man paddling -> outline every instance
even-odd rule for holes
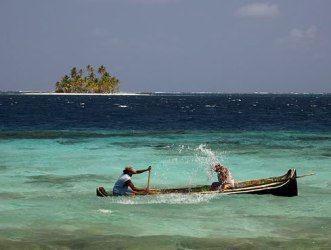
[[[116,182],[113,188],[113,195],[135,195],[135,193],[140,191],[147,192],[148,192],[148,188],[141,188],[135,187],[132,181],[131,180],[132,175],[135,174],[140,174],[144,172],[152,170],[150,165],[147,169],[141,170],[136,170],[131,166],[127,166],[123,171],[123,172]],[[128,190],[130,186],[131,190]]]
[[[212,190],[223,190],[228,187],[233,188],[234,186],[234,179],[231,173],[228,168],[219,164],[218,164],[214,166],[214,170],[217,174],[218,178],[218,182],[213,182],[210,188]]]

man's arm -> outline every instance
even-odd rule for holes
[[[150,165],[147,169],[141,170],[136,170],[136,173],[134,174],[139,174],[144,172],[149,171],[151,170],[151,166]]]
[[[143,191],[147,192],[147,188],[139,188],[135,187],[131,180],[129,180],[126,182],[129,187],[134,191]]]

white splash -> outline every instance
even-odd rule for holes
[[[162,194],[164,195],[147,196],[119,197],[112,197],[111,200],[112,203],[122,204],[126,205],[149,204],[191,204],[206,203],[215,198],[215,197],[219,197],[222,195],[218,194]]]
[[[211,180],[213,175],[214,166],[224,160],[222,156],[220,160],[219,160],[215,152],[214,152],[210,149],[205,146],[207,145],[202,144],[198,146],[196,150],[197,151],[202,154],[198,154],[196,155],[199,162],[201,162],[203,166],[209,166],[208,170],[207,171],[208,176],[208,180]]]
[[[106,214],[109,214],[113,212],[111,210],[103,209],[98,209],[98,212]]]
[[[114,104],[114,106],[116,106],[120,108],[128,108],[128,106],[123,104]]]

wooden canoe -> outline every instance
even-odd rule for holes
[[[174,188],[170,188],[150,189],[149,193],[138,193],[135,195],[158,195],[175,193],[182,194],[214,194],[218,193],[223,194],[269,194],[279,196],[285,196],[290,197],[298,195],[296,169],[289,169],[285,175],[274,177],[235,182],[235,186],[232,188],[227,186],[224,190],[210,191],[210,185],[205,185],[189,187]],[[96,191],[97,195],[101,197],[112,196],[112,193],[107,192],[103,187],[98,187]]]

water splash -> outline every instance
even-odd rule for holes
[[[217,156],[216,153],[211,150],[212,149],[207,148],[205,144],[200,144],[196,149],[197,153],[196,156],[198,161],[204,166],[205,166],[208,178],[208,180],[211,180],[213,176],[214,168],[215,165],[224,161],[223,156]]]
[[[112,211],[107,209],[98,209],[97,211],[101,213],[108,214],[112,213]]]
[[[140,196],[126,197],[128,196],[122,197],[111,197],[111,203],[123,204],[126,205],[157,204],[191,204],[206,203],[210,201],[216,197],[220,197],[222,195],[218,194],[163,194],[165,195],[149,196]]]

